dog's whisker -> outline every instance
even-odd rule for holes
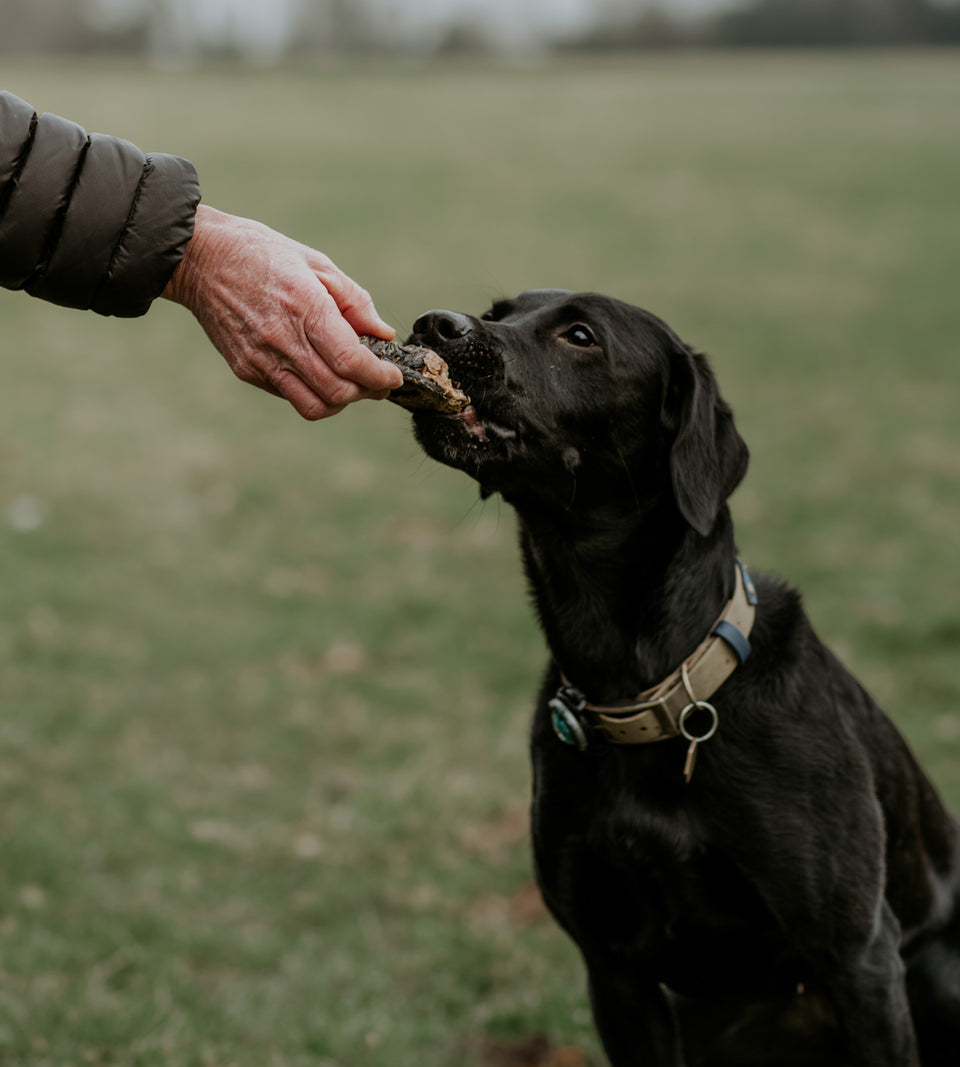
[[[643,510],[640,497],[635,484],[630,466],[625,458],[619,445],[617,445],[616,450],[618,457],[626,475],[635,501],[638,516],[642,514]]]

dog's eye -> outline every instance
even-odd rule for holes
[[[481,321],[496,322],[501,321],[510,310],[510,305],[509,301],[502,300],[496,302],[485,312],[481,316]]]
[[[582,324],[575,324],[566,330],[562,336],[564,340],[577,347],[583,348],[596,347],[598,343],[594,335],[590,329]]]

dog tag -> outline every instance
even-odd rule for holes
[[[686,783],[690,783],[696,761],[699,739],[691,739],[688,749],[684,767],[684,778]]]
[[[710,703],[700,700],[694,700],[683,709],[679,717],[678,726],[680,733],[689,743],[684,768],[684,779],[687,784],[691,780],[696,760],[698,745],[713,737],[718,727],[719,719],[717,711]],[[705,732],[698,735],[692,733],[687,724],[688,717],[697,710],[705,712],[710,716],[711,720]],[[690,693],[689,682],[685,677],[685,685]]]

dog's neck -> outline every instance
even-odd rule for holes
[[[732,522],[725,506],[706,539],[691,529],[672,508],[640,516],[595,510],[588,515],[569,515],[562,521],[521,514],[521,544],[525,565],[543,629],[557,666],[594,702],[620,702],[658,683],[692,652],[711,628],[733,591],[733,560],[736,554]]]

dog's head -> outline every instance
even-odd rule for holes
[[[654,510],[668,496],[690,526],[706,537],[723,504],[745,473],[748,454],[704,357],[690,350],[657,316],[600,294],[536,289],[496,303],[479,318],[443,310],[428,311],[416,321],[409,342],[434,349],[448,363],[451,377],[472,397],[472,406],[454,416],[422,412],[415,416],[416,436],[429,455],[476,478],[485,495],[498,492],[520,509],[568,509],[624,500],[628,506]]]

